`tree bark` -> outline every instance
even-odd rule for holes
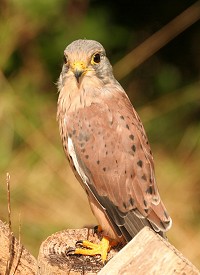
[[[37,274],[37,262],[35,258],[25,249],[13,235],[8,226],[1,221],[0,222],[0,274],[4,275],[8,274],[23,275],[33,275]]]

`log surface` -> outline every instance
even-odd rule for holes
[[[133,240],[126,245],[114,258],[110,260],[104,268],[99,273],[99,275],[117,275],[121,274],[126,275],[130,275],[134,274],[141,275],[147,274],[160,275],[160,274],[165,275],[179,274],[186,275],[196,275],[200,273],[194,265],[190,262],[173,246],[166,240],[152,230],[148,227],[145,227],[135,236]]]
[[[78,274],[93,275],[98,273],[104,266],[99,255],[95,256],[72,255],[73,253],[69,255],[67,254],[69,250],[74,249],[77,241],[82,240],[88,240],[97,243],[101,240],[101,236],[94,233],[92,229],[83,228],[85,229],[70,229],[58,232],[47,238],[42,244],[40,248],[38,259],[38,267],[39,265],[38,274],[41,275],[62,275],[66,274],[73,275]],[[121,247],[116,248],[111,250],[108,255],[108,259],[110,259],[119,251]]]
[[[7,225],[0,221],[0,275],[10,274],[21,275],[33,275],[37,274],[37,262],[35,258],[24,248],[14,236]]]

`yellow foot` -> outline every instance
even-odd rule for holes
[[[101,258],[104,264],[105,260],[106,262],[108,251],[109,253],[110,247],[109,239],[105,237],[104,236],[99,244],[95,244],[86,240],[87,241],[79,241],[76,243],[80,245],[84,248],[76,248],[74,252],[74,254],[88,255],[92,256],[97,255],[101,255]]]

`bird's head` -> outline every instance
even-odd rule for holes
[[[75,80],[79,87],[84,77],[88,77],[94,79],[94,76],[100,80],[105,84],[109,81],[109,82],[114,78],[112,72],[112,67],[106,55],[105,50],[102,45],[98,42],[93,40],[85,40],[87,39],[81,40],[81,39],[73,42],[67,46],[64,52],[64,63],[60,79],[61,83],[59,84],[64,85],[65,79],[69,78]]]

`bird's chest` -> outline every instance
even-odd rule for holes
[[[91,143],[92,133],[92,128],[94,127],[93,122],[90,117],[87,117],[82,114],[81,116],[78,112],[68,115],[65,116],[61,123],[61,134],[64,147],[64,149],[69,151],[68,144],[68,140],[70,139],[73,144],[76,148],[81,148],[82,152],[84,153],[85,148],[90,141]]]
[[[99,154],[103,154],[105,150],[105,158],[107,158],[108,154],[107,150],[109,146],[107,141],[108,135],[108,128],[110,121],[110,116],[105,115],[105,114],[101,109],[98,113],[97,109],[93,110],[89,110],[80,110],[71,114],[66,114],[60,121],[60,131],[62,139],[63,145],[64,150],[67,156],[71,166],[76,176],[81,183],[84,188],[85,189],[92,177],[92,173],[90,172],[94,169],[97,169],[100,164],[100,159]]]
[[[84,153],[89,144],[94,145],[102,139],[106,138],[109,129],[113,123],[113,117],[111,113],[106,110],[106,108],[98,107],[94,108],[90,107],[91,108],[83,108],[76,111],[72,113],[65,114],[62,118],[60,122],[60,131],[63,143],[63,145],[66,145],[67,139],[70,138],[77,149],[80,148],[81,152]]]
[[[104,108],[98,108],[96,105],[95,108],[86,108],[73,113],[74,114],[66,114],[62,119],[60,123],[60,131],[62,139],[65,152],[68,157],[72,167],[74,170],[74,163],[77,163],[77,165],[87,168],[89,171],[94,164],[97,169],[100,164],[100,158],[102,163],[112,157],[110,153],[114,151],[114,146],[116,146],[116,141],[114,136],[112,127],[114,125],[112,112],[107,110]]]

